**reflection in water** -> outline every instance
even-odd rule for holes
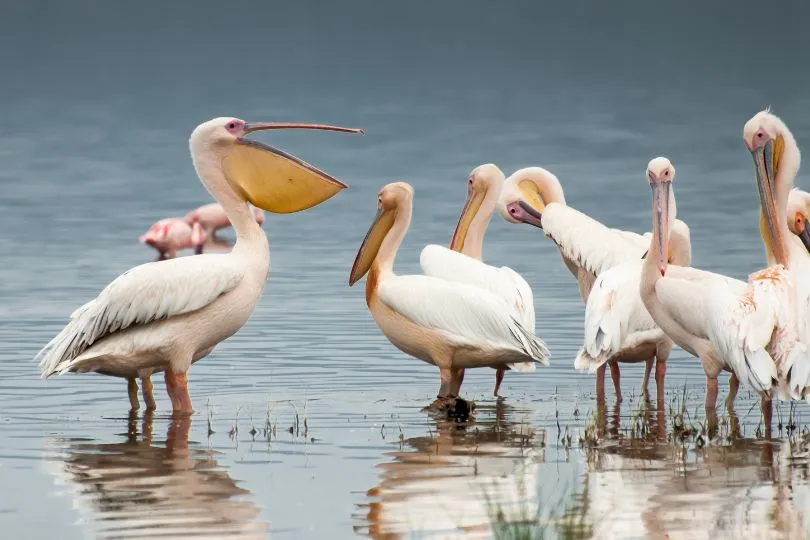
[[[603,424],[596,429],[608,438],[586,451],[588,469],[585,477],[587,500],[583,503],[597,538],[796,538],[810,538],[810,491],[807,484],[807,441],[800,437],[780,442],[748,438],[723,437],[705,446],[684,445],[671,435],[661,437],[664,418],[663,412],[650,408],[638,412],[631,419],[632,435],[616,429],[620,416],[617,406],[607,420],[603,415],[597,419]],[[646,424],[644,429],[634,428]]]
[[[471,537],[491,537],[490,516],[496,505],[507,515],[536,515],[537,462],[542,460],[542,449],[538,443],[545,434],[533,432],[529,409],[512,409],[499,402],[496,406],[477,408],[475,418],[463,424],[444,420],[432,421],[427,436],[402,439],[399,450],[386,454],[394,460],[380,464],[380,483],[366,492],[374,501],[361,506],[365,513],[359,518],[366,523],[355,530],[375,537],[400,534],[416,531],[455,536],[464,531]],[[520,422],[506,420],[520,416]]]
[[[260,509],[245,497],[251,492],[238,486],[212,456],[213,452],[191,449],[188,440],[191,423],[190,417],[172,418],[164,446],[153,445],[152,436],[153,415],[148,414],[143,418],[142,437],[138,437],[137,416],[133,413],[130,417],[126,442],[102,444],[57,440],[50,444],[57,447],[58,465],[57,476],[76,487],[77,499],[75,505],[90,513],[94,537],[107,538],[159,537],[228,538],[265,538],[268,524],[256,520]]]

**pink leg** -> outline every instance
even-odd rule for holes
[[[655,358],[652,357],[645,362],[645,372],[642,384],[642,395],[647,400],[649,395],[648,391],[648,387],[650,376],[652,370],[653,364]]]
[[[499,395],[499,389],[503,379],[506,370],[502,368],[496,368],[496,382],[493,394],[497,398]]]
[[[187,373],[174,373],[170,369],[165,371],[165,380],[168,394],[172,404],[173,412],[178,413],[191,414],[193,409],[188,389],[188,384]]]
[[[464,369],[459,368],[459,369],[452,370],[452,376],[450,384],[450,395],[452,398],[456,398],[459,396],[460,390],[464,377]]]
[[[609,362],[612,381],[613,381],[614,389],[617,401],[621,401],[622,397],[620,383],[620,372],[618,364],[616,361]]]
[[[597,368],[596,375],[596,398],[598,404],[605,404],[605,389],[604,391],[605,377],[606,366],[607,365],[603,364]]]
[[[137,383],[135,378],[128,378],[128,393],[132,412],[133,411],[137,411],[139,408],[138,392],[138,388]]]
[[[771,430],[772,421],[772,417],[773,407],[772,400],[768,397],[763,396],[761,399],[761,408],[763,416],[763,420],[765,428],[765,438],[770,440],[772,433],[772,428]]]
[[[656,357],[656,370],[655,374],[657,403],[658,403],[659,408],[663,406],[664,399],[666,365],[666,361]]]

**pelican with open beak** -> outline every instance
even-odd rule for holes
[[[473,169],[467,180],[467,198],[457,223],[449,248],[433,244],[427,246],[421,251],[420,262],[423,272],[427,275],[480,287],[503,299],[512,311],[514,317],[528,330],[535,332],[535,314],[531,287],[517,272],[507,267],[495,267],[482,262],[483,240],[492,215],[497,207],[505,177],[502,171],[495,164],[483,164]],[[525,371],[535,371],[535,363],[526,362],[497,368],[494,395],[498,397],[501,383],[506,370]]]
[[[240,329],[248,319],[262,294],[269,270],[268,240],[247,203],[274,213],[291,213],[311,208],[330,198],[347,186],[330,175],[285,152],[245,137],[252,132],[285,129],[308,129],[362,133],[362,130],[317,124],[251,123],[235,118],[216,118],[199,125],[192,133],[189,142],[194,167],[206,189],[222,206],[235,229],[237,240],[232,251],[225,254],[208,254],[154,262],[132,268],[113,281],[95,298],[74,311],[67,325],[37,355],[43,377],[70,372],[96,372],[128,379],[131,407],[138,409],[136,377],[142,378],[144,398],[149,408],[154,408],[150,375],[164,370],[167,389],[175,413],[191,413],[192,406],[187,383],[187,372],[192,363],[208,355],[217,345]]]
[[[527,362],[548,364],[548,352],[544,343],[512,316],[511,310],[501,297],[474,285],[425,275],[397,276],[393,271],[394,258],[410,224],[412,213],[413,189],[408,183],[398,182],[384,186],[377,196],[378,212],[358,252],[349,279],[350,287],[368,273],[365,297],[372,316],[384,335],[401,351],[439,368],[441,380],[439,395],[434,405],[441,407],[456,407],[465,369],[479,367],[500,368],[511,364]]]

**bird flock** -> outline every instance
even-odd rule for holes
[[[730,394],[726,402],[731,408],[740,382],[760,395],[766,430],[770,426],[772,399],[810,400],[810,271],[810,195],[793,187],[800,163],[799,146],[783,121],[767,110],[755,114],[743,127],[743,144],[752,156],[760,205],[760,230],[766,255],[763,267],[743,281],[692,267],[690,229],[676,214],[675,167],[665,156],[650,160],[645,178],[652,191],[651,232],[639,233],[609,228],[568,205],[558,177],[542,167],[523,168],[508,177],[493,163],[475,167],[467,181],[467,197],[448,247],[428,244],[420,254],[421,275],[399,275],[394,272],[395,257],[411,223],[415,189],[404,181],[387,184],[377,194],[376,213],[350,270],[349,286],[365,278],[365,300],[372,317],[389,342],[407,354],[439,368],[439,394],[429,407],[450,412],[469,406],[460,394],[466,368],[494,368],[496,397],[506,371],[530,372],[550,363],[549,349],[536,333],[533,294],[529,285],[515,270],[483,261],[483,245],[488,223],[497,211],[507,222],[538,227],[554,242],[585,303],[583,343],[573,362],[576,369],[595,373],[597,401],[604,401],[605,372],[609,367],[616,395],[621,400],[620,363],[645,363],[643,394],[655,366],[656,398],[663,401],[667,358],[675,344],[699,359],[707,377],[706,411],[715,412],[720,372],[730,372]],[[158,250],[159,260],[131,268],[71,314],[69,322],[37,355],[43,378],[68,372],[94,372],[127,379],[131,408],[139,409],[138,379],[147,409],[156,408],[150,376],[162,372],[174,413],[187,414],[193,411],[188,389],[188,368],[245,325],[260,297],[269,273],[269,244],[261,226],[265,212],[294,213],[318,205],[348,187],[339,180],[288,153],[246,137],[252,132],[281,129],[309,129],[356,133],[363,130],[318,124],[251,123],[225,116],[198,125],[188,141],[195,170],[216,203],[201,207],[182,218],[168,218],[155,223],[139,241]],[[214,238],[216,229],[233,226],[237,239],[228,253],[202,253],[205,242]],[[194,249],[197,256],[174,258],[179,249]]]

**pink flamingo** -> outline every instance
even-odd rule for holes
[[[231,223],[222,207],[219,203],[212,203],[203,205],[185,215],[185,222],[191,225],[198,223],[205,232],[205,236],[210,236],[211,239],[216,239],[216,231],[223,228],[231,227]],[[257,223],[261,226],[264,222],[265,218],[263,210],[252,206],[254,216]]]
[[[183,249],[194,249],[196,254],[202,253],[206,235],[200,224],[196,222],[190,225],[182,218],[165,218],[153,224],[147,232],[139,238],[140,242],[157,250],[159,254],[158,260],[176,257],[177,251]]]

